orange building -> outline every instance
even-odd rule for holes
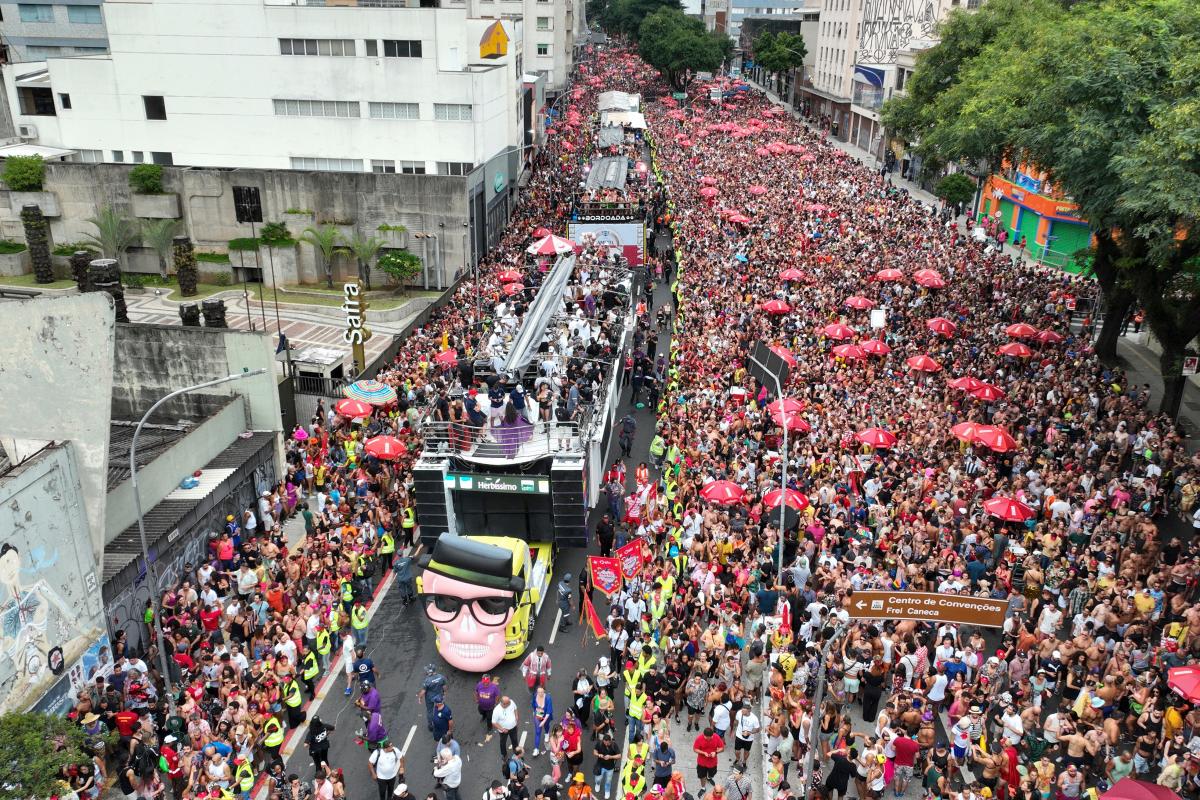
[[[1091,245],[1092,234],[1088,223],[1080,217],[1078,206],[1045,179],[1046,175],[1026,166],[994,174],[985,182],[976,213],[977,221],[987,216],[1008,230],[1010,243],[1016,243],[1023,235],[1026,240],[1026,249],[1045,263],[1078,272],[1074,257],[1076,252]]]

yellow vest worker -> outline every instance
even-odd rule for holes
[[[328,630],[322,628],[318,630],[315,638],[316,650],[319,655],[323,656],[328,655],[331,651],[331,638]]]
[[[285,686],[284,691],[284,701],[285,705],[291,708],[297,708],[302,705],[303,701],[299,685],[293,677]]]
[[[234,774],[234,780],[242,793],[248,794],[253,788],[255,780],[253,770],[247,761],[239,759],[237,768]]]
[[[379,552],[381,556],[390,556],[394,554],[395,550],[395,546],[394,539],[390,532],[385,532],[381,538]]]
[[[305,655],[303,660],[304,668],[302,675],[303,680],[307,682],[311,681],[319,675],[320,671],[320,666],[315,651],[310,649]]]
[[[264,724],[264,745],[269,748],[273,748],[281,746],[284,741],[284,731],[282,723],[275,717],[271,715]]]
[[[621,786],[622,796],[632,794],[639,799],[642,795],[646,784],[643,758],[628,759],[622,767],[621,780]]]

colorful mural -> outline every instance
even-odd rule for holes
[[[0,486],[0,637],[0,713],[30,708],[63,676],[78,671],[82,680],[86,653],[95,648],[94,660],[98,661],[103,630],[103,612],[96,567],[92,560],[88,525],[68,446],[48,449],[8,475]]]

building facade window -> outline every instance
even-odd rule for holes
[[[438,121],[472,121],[473,117],[473,106],[470,104],[448,104],[434,103],[434,119]]]
[[[21,22],[32,23],[49,23],[54,21],[53,5],[47,4],[18,4],[19,15]]]
[[[125,163],[125,154],[123,150],[113,150],[112,153],[112,158],[113,162],[118,163]]]
[[[28,59],[34,61],[57,57],[63,55],[63,48],[58,46],[46,46],[30,45],[26,47],[26,52]]]
[[[426,174],[426,165],[424,161],[405,161],[403,160],[399,162],[400,172],[403,174],[416,174],[421,175]]]
[[[355,39],[309,39],[279,38],[280,52],[283,55],[352,57],[356,55],[355,48]]]
[[[541,31],[547,31],[551,30],[551,17],[536,17],[536,30]]]
[[[54,103],[53,94],[50,89],[43,87],[17,87],[20,113],[24,115],[53,116],[58,114]]]
[[[165,101],[163,96],[142,96],[145,110],[146,119],[151,120],[166,120],[167,116],[165,108]]]
[[[88,24],[102,24],[103,20],[100,7],[84,5],[76,6],[67,6],[68,15],[68,19],[71,23]]]
[[[549,51],[550,47],[549,44],[539,43],[537,46],[537,56],[549,56]]]
[[[458,176],[467,176],[472,170],[474,165],[470,162],[442,162],[438,161],[437,166],[439,175]]]
[[[292,99],[273,99],[275,116],[343,118],[358,118],[360,114],[360,103],[355,101],[312,100]]]
[[[292,169],[327,171],[345,171],[362,172],[362,161],[358,159],[350,159],[315,157],[294,157],[290,159]]]
[[[395,58],[422,58],[422,42],[419,40],[383,40],[383,53],[384,57]]]
[[[369,117],[373,119],[414,120],[419,120],[419,103],[380,102],[368,102]]]
[[[172,166],[174,162],[172,153],[166,152],[155,151],[151,153],[151,161],[155,164],[165,166]]]
[[[397,172],[395,160],[383,160],[371,159],[371,172],[379,174],[392,174]]]
[[[79,149],[76,153],[70,160],[82,163],[101,163],[103,160],[103,151],[91,149]]]
[[[72,108],[70,94],[68,93],[59,93],[59,99],[61,107],[65,110],[69,110]]]
[[[132,151],[132,159],[133,163],[145,163],[144,151]]]

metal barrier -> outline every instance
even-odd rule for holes
[[[347,382],[343,379],[330,378],[322,376],[316,376],[294,375],[291,380],[294,394],[313,395],[331,398],[341,398],[343,389]]]
[[[530,423],[520,416],[517,423],[509,425],[496,418],[480,426],[444,421],[425,420],[420,428],[424,441],[424,452],[431,454],[457,455],[469,459],[511,461],[518,460],[525,461],[561,453],[582,450],[590,434],[593,417],[592,409],[581,404],[577,409],[576,419],[569,421],[541,421]]]

